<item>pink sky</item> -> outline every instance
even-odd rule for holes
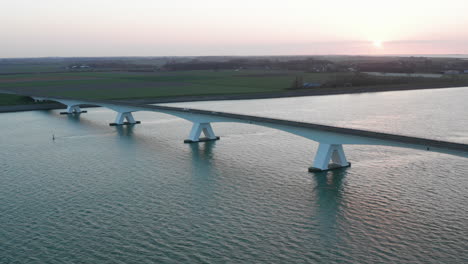
[[[16,0],[3,2],[0,11],[0,57],[86,56],[168,56],[201,55],[303,55],[326,54],[468,54],[468,1],[453,0],[439,1],[398,0],[392,1],[324,1],[302,0],[279,1],[253,0],[222,1],[206,0],[191,1],[183,0],[162,1],[152,0],[86,0],[76,1],[54,0]],[[378,40],[382,45],[374,45]]]

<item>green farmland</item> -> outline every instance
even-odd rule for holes
[[[314,73],[267,71],[188,71],[147,73],[117,72],[91,72],[9,75],[0,75],[0,90],[4,90],[19,93],[71,97],[89,99],[122,99],[153,98],[198,95],[220,95],[247,94],[285,91],[290,88],[297,75],[302,76],[304,82],[323,82],[335,74],[328,73]],[[4,105],[26,103],[25,98],[11,95],[0,95],[0,104]]]
[[[202,70],[196,71],[140,72],[79,72],[57,73],[16,74],[0,75],[0,91],[4,91],[19,94],[69,97],[87,99],[133,99],[190,96],[228,95],[245,94],[279,93],[289,91],[298,76],[302,77],[301,82],[326,84],[319,88],[309,88],[308,91],[316,90],[345,93],[354,90],[371,92],[373,91],[398,89],[402,87],[411,87],[415,89],[433,87],[445,87],[464,86],[468,85],[468,75],[437,78],[379,77],[348,72],[336,73],[308,73],[301,71],[291,71],[225,70],[221,71]],[[23,96],[0,94],[0,105],[14,105],[34,103],[30,98]]]

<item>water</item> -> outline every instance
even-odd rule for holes
[[[250,125],[230,123],[213,125],[221,141],[195,144],[182,144],[192,124],[164,114],[145,112],[135,114],[141,125],[121,128],[108,126],[116,114],[103,108],[90,108],[88,113],[77,117],[59,116],[59,110],[0,114],[0,181],[0,263],[318,263],[468,263],[468,194],[468,158],[408,149],[376,146],[345,146],[345,151],[353,166],[346,170],[317,174],[307,173],[318,143],[279,131]],[[468,143],[468,119],[466,115],[468,88],[259,100],[184,103],[174,104],[205,109],[252,114],[404,134]]]

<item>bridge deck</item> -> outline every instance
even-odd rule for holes
[[[418,145],[427,148],[440,148],[459,152],[463,152],[468,156],[468,144],[458,143],[431,139],[372,131],[359,129],[339,127],[319,124],[272,118],[222,112],[177,107],[157,105],[146,105],[119,101],[103,100],[79,100],[86,104],[99,106],[105,104],[110,104],[138,109],[141,111],[172,111],[184,113],[190,113],[206,115],[206,116],[221,117],[232,119],[242,120],[248,122],[266,123],[285,126],[309,129],[326,132],[370,138],[380,140],[391,141],[404,144]],[[52,100],[55,98],[49,98]]]
[[[146,105],[142,106],[137,104],[117,102],[118,104],[146,109],[149,110],[167,110],[194,113],[213,116],[231,118],[248,121],[284,125],[294,127],[313,129],[325,132],[330,132],[377,139],[382,140],[388,140],[403,143],[423,145],[428,147],[447,148],[459,151],[464,151],[468,152],[468,144],[457,143],[424,138],[377,132],[365,130],[349,128],[331,126],[319,124],[271,118],[247,115],[222,112],[203,110],[183,108],[154,105]]]
[[[185,114],[193,114],[216,118],[223,118],[246,123],[255,123],[266,124],[311,130],[328,133],[378,140],[396,143],[400,145],[408,144],[414,148],[415,146],[419,149],[424,149],[468,157],[468,144],[458,143],[432,139],[394,134],[358,129],[331,126],[319,124],[256,116],[230,113],[186,108],[157,105],[149,105],[113,100],[93,100],[58,97],[40,96],[39,94],[37,97],[55,101],[66,100],[78,101],[83,105],[92,106],[90,105],[101,106],[113,106],[126,108],[132,111],[143,111],[166,112]]]

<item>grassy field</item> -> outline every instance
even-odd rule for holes
[[[92,72],[70,73],[38,74],[12,75],[0,75],[0,90],[8,90],[20,93],[31,94],[29,93],[94,99],[154,98],[159,97],[197,95],[215,95],[275,92],[284,91],[291,86],[297,75],[302,75],[305,82],[323,82],[332,75],[325,73],[311,73],[260,71],[184,71],[180,72],[139,73],[117,72]],[[11,104],[18,100],[11,96],[2,96],[1,104]]]
[[[297,76],[301,76],[303,82],[330,83],[334,80],[347,82],[356,76],[351,73],[309,73],[290,71],[261,71],[249,70],[237,71],[233,70],[217,71],[207,71],[148,72],[144,73],[134,72],[88,72],[0,75],[0,89],[25,94],[37,94],[53,96],[60,96],[90,99],[125,99],[154,98],[178,96],[252,94],[272,92],[280,92],[288,90],[292,85]],[[444,78],[437,80],[425,78],[429,80],[407,79],[408,85],[417,82],[437,82],[450,84],[468,83],[468,76],[460,75],[456,79]],[[24,97],[0,94],[0,105],[9,105],[33,103]],[[391,85],[393,81],[386,77],[381,79],[373,77],[372,82],[381,81],[378,85]],[[405,80],[399,80],[398,84],[405,84]]]

